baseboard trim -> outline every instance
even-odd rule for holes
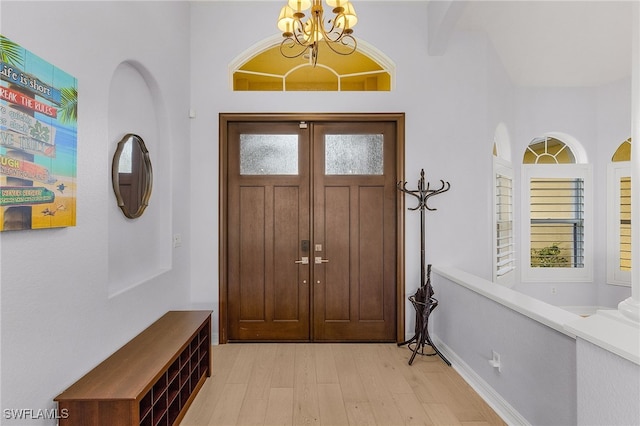
[[[467,364],[450,348],[435,336],[432,336],[433,342],[436,346],[451,363],[453,367],[461,376],[478,394],[508,425],[516,426],[514,425],[531,426],[529,422]]]

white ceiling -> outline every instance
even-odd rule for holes
[[[547,0],[527,1],[469,1],[456,25],[457,29],[486,31],[512,80],[518,85],[529,86],[591,86],[603,84],[629,76],[631,72],[632,32],[632,1],[551,1]]]

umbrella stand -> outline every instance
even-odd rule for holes
[[[397,189],[418,199],[418,205],[414,208],[408,208],[413,211],[420,210],[421,216],[421,265],[420,286],[414,295],[410,296],[409,300],[414,307],[416,314],[415,334],[412,338],[398,344],[398,346],[407,345],[412,351],[412,355],[409,361],[410,366],[417,354],[429,356],[438,355],[449,367],[451,364],[437,348],[434,344],[429,335],[428,326],[428,320],[431,313],[438,305],[438,301],[433,297],[434,293],[431,283],[430,275],[431,271],[431,265],[428,265],[425,272],[425,210],[433,211],[437,209],[428,207],[427,200],[432,196],[443,193],[449,190],[450,186],[449,182],[441,181],[441,187],[437,189],[431,189],[428,182],[425,188],[424,169],[421,169],[420,177],[417,190],[408,190],[406,187],[406,182],[398,182]],[[424,347],[428,345],[433,349],[434,353],[424,353]]]

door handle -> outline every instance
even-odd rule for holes
[[[315,259],[315,264],[329,263],[328,262],[330,261],[327,259],[322,259],[321,256],[316,256]]]
[[[309,257],[301,257],[301,259],[299,260],[294,261],[294,263],[299,264],[309,264]]]

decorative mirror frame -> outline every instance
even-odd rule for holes
[[[112,162],[112,185],[117,201],[118,206],[126,217],[132,219],[140,217],[148,205],[148,202],[151,195],[153,179],[152,167],[149,153],[143,140],[140,136],[132,133],[127,133],[118,143]],[[140,171],[144,174],[144,186],[138,208],[135,212],[132,213],[126,203],[120,191],[119,164],[120,158],[126,144],[131,139],[133,143],[137,143],[142,155],[142,159],[145,169]]]

